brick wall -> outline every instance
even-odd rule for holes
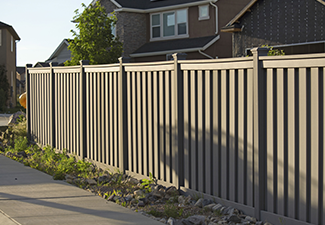
[[[133,52],[147,42],[147,15],[145,14],[125,12],[117,12],[116,15],[117,17],[116,32],[119,39],[123,44],[123,55],[121,56],[128,57]],[[111,1],[107,0],[101,0],[101,5],[105,7],[107,13],[111,13],[117,8]]]

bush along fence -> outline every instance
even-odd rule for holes
[[[149,176],[149,171],[159,180],[172,184],[184,190],[194,190],[214,197],[222,203],[237,207],[246,213],[275,224],[325,224],[325,166],[324,141],[325,95],[324,88],[325,54],[282,56],[267,56],[267,49],[255,48],[252,57],[209,60],[180,60],[181,54],[174,54],[174,61],[147,63],[124,63],[122,57],[119,64],[91,66],[82,61],[80,66],[68,67],[27,68],[27,101],[28,133],[30,139],[44,145],[48,144],[60,150],[66,149],[71,153],[131,174]]]

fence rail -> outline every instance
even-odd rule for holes
[[[325,54],[302,55],[275,57],[266,56],[267,49],[254,49],[252,57],[243,58],[208,60],[179,60],[176,53],[173,61],[149,63],[124,63],[122,57],[119,64],[91,66],[82,61],[81,66],[69,67],[27,68],[27,104],[28,132],[30,139],[45,145],[48,144],[58,149],[66,149],[71,153],[126,172],[147,176],[151,173],[160,180],[186,190],[193,190],[213,196],[227,204],[236,206],[262,220],[266,220],[272,223],[295,224],[325,224],[325,156],[324,152],[325,82]]]

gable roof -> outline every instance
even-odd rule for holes
[[[241,26],[238,26],[236,23],[246,12],[250,10],[250,9],[258,0],[251,0],[251,2],[246,5],[247,6],[243,8],[228,24],[221,29],[222,32],[228,32],[239,31],[241,30]],[[319,2],[324,5],[325,5],[325,0],[314,0]]]
[[[16,72],[18,72],[20,74],[24,74],[25,72],[25,67],[21,67],[17,66],[16,68]]]
[[[174,53],[185,52],[192,52],[201,50],[204,51],[217,41],[221,37],[218,35],[215,35],[211,36],[195,38],[179,39],[163,41],[151,42],[145,44],[130,55],[132,57],[141,57],[157,55],[161,55]]]
[[[53,59],[58,56],[61,51],[66,47],[69,46],[69,41],[68,39],[64,39],[59,45],[49,58],[47,61],[49,61]]]
[[[109,0],[119,8],[115,11],[131,11],[141,13],[147,13],[162,10],[166,10],[174,8],[182,7],[186,7],[198,5],[203,4],[207,4],[210,2],[215,2],[218,0]]]
[[[9,25],[0,21],[0,29],[2,28],[7,29],[8,29],[8,30],[15,39],[16,40],[21,40],[20,38],[12,26]]]

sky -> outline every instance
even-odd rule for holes
[[[75,24],[71,22],[75,14],[74,11],[77,9],[82,10],[81,4],[89,5],[93,0],[9,0],[0,0],[1,4],[0,11],[0,21],[7,24],[11,25],[15,30],[21,39],[17,44],[17,66],[24,66],[29,63],[34,65],[38,62],[42,62],[46,61],[65,38],[72,38],[71,29],[75,30]]]

